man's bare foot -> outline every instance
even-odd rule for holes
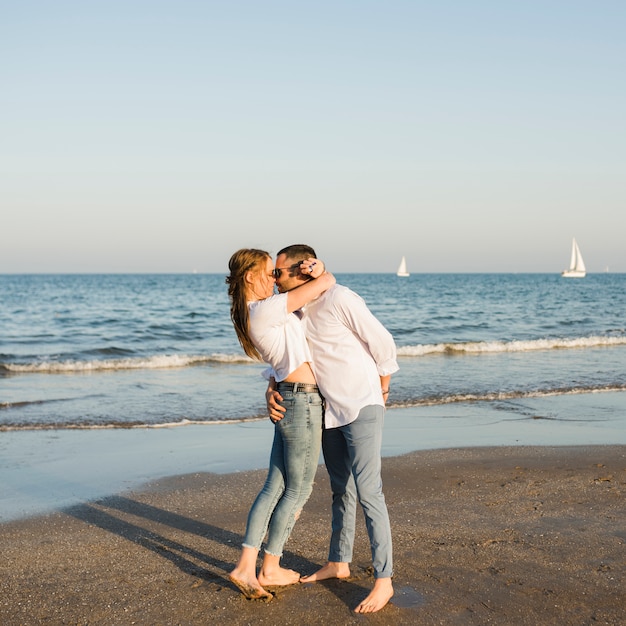
[[[370,613],[375,612],[381,609],[387,604],[394,594],[391,578],[380,578],[376,580],[373,588],[369,595],[355,608],[355,613]]]
[[[285,586],[295,584],[300,581],[300,574],[296,571],[280,567],[278,568],[269,570],[265,570],[262,568],[258,576],[258,583],[262,586]]]
[[[256,577],[249,577],[239,573],[235,569],[229,576],[229,580],[237,586],[246,598],[251,599],[261,599],[267,601],[272,599],[273,595],[264,589],[258,581]]]
[[[350,570],[349,563],[341,562],[328,562],[327,564],[312,574],[301,578],[301,582],[305,583],[318,581],[335,578],[342,579],[350,577]]]

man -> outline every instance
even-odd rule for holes
[[[391,375],[399,369],[396,360],[396,347],[391,335],[374,316],[360,296],[346,287],[336,284],[304,308],[302,318],[313,361],[312,366],[319,388],[326,401],[322,447],[332,489],[332,529],[328,562],[320,570],[300,580],[307,582],[349,577],[354,540],[357,498],[364,511],[374,567],[375,583],[371,592],[354,610],[359,613],[370,613],[382,609],[393,596],[392,540],[388,513],[382,489],[381,470],[381,447],[383,422]],[[281,249],[276,258],[276,285],[280,292],[288,291],[310,278],[298,269],[303,258],[318,257],[310,246],[298,244]],[[277,402],[282,399],[270,381],[267,394],[268,409],[273,422],[281,418],[283,409]]]

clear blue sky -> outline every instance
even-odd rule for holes
[[[621,0],[491,0],[212,1],[208,0],[0,1],[0,211],[0,272],[225,272],[228,256],[239,247],[260,247],[272,252],[289,243],[310,242],[333,271],[394,271],[404,253],[412,272],[486,271],[559,272],[568,264],[572,236],[578,239],[589,271],[626,271],[626,4]]]

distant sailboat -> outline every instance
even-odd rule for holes
[[[407,270],[406,261],[405,257],[403,256],[397,271],[397,276],[402,277],[407,277],[410,275]]]
[[[574,237],[572,244],[572,248],[570,264],[569,268],[561,273],[563,277],[572,278],[581,278],[586,276],[586,268],[581,253]]]

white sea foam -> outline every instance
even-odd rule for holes
[[[229,424],[239,424],[267,420],[267,415],[257,416],[224,419],[208,420],[196,420],[182,419],[178,421],[159,423],[130,423],[112,422],[100,424],[80,423],[62,423],[10,424],[4,425],[0,424],[0,432],[25,431],[62,430],[108,430],[119,429],[123,430],[138,429],[152,429],[175,428],[190,426],[209,426]]]
[[[63,373],[134,369],[154,369],[179,368],[208,363],[247,363],[253,361],[246,356],[235,354],[222,354],[217,353],[205,356],[191,355],[157,355],[146,358],[141,357],[131,358],[82,361],[75,360],[59,361],[44,361],[24,364],[6,363],[2,366],[6,371],[18,373]]]
[[[512,341],[497,341],[446,343],[432,344],[422,344],[400,347],[398,351],[398,356],[423,356],[433,354],[471,354],[519,352],[560,349],[578,349],[600,347],[610,347],[626,345],[626,336],[613,337],[591,336],[592,337],[538,339],[525,341],[520,340]]]
[[[564,388],[543,389],[527,391],[488,392],[481,394],[454,394],[438,397],[424,397],[402,402],[397,402],[386,407],[393,408],[427,406],[469,402],[485,402],[502,401],[526,398],[537,398],[564,395],[571,395],[595,393],[602,393],[616,391],[626,391],[626,384],[613,384],[600,386],[584,386]]]
[[[543,397],[601,393],[619,391],[626,392],[626,383],[597,386],[580,386],[540,389],[529,391],[486,392],[481,394],[474,394],[470,393],[414,398],[409,400],[393,402],[386,407],[391,410],[401,408],[467,403],[508,401],[526,398],[539,398]],[[155,423],[125,423],[117,421],[96,424],[92,423],[30,423],[0,424],[0,432],[18,431],[67,430],[155,429],[172,428],[177,428],[189,426],[213,426],[231,424],[237,424],[267,420],[267,414],[243,417],[220,419],[203,419],[193,420],[185,418],[175,421]]]
[[[149,357],[138,357],[82,361],[77,360],[55,361],[50,360],[27,363],[3,363],[2,367],[5,371],[17,373],[51,373],[92,372],[112,370],[181,368],[209,363],[253,363],[252,359],[243,354],[214,353],[210,355],[188,355],[182,354],[156,355]],[[522,352],[562,349],[580,349],[602,347],[626,346],[626,336],[591,336],[589,337],[537,339],[532,340],[465,342],[450,342],[434,344],[420,344],[398,347],[398,357],[414,357],[441,354],[455,355],[472,354],[476,355],[483,354]]]

